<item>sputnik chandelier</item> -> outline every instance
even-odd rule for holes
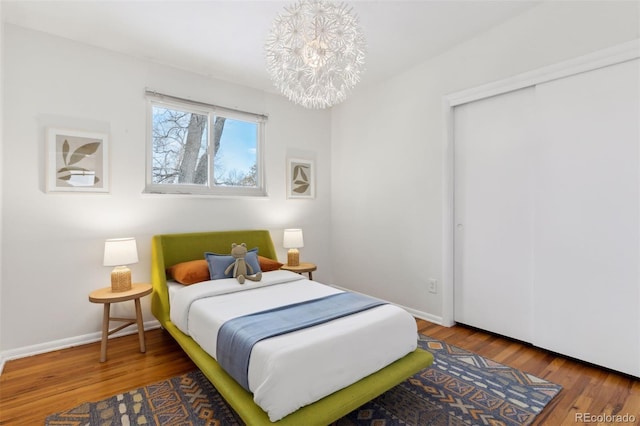
[[[359,82],[364,65],[366,42],[357,18],[346,4],[320,0],[302,0],[289,6],[275,18],[266,43],[267,72],[277,88],[290,100],[307,108],[326,108],[344,101],[348,92]]]

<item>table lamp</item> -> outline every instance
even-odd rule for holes
[[[299,266],[299,252],[298,248],[304,247],[303,238],[303,233],[301,229],[285,229],[284,232],[283,243],[283,247],[289,249],[287,255],[287,265],[292,266]]]
[[[113,292],[123,292],[131,289],[131,270],[125,265],[133,264],[138,262],[138,258],[136,242],[134,237],[127,238],[107,239],[105,242],[103,266],[115,266],[111,273],[111,287]]]

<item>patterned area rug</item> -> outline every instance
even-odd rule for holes
[[[529,425],[561,389],[560,386],[500,364],[444,342],[421,335],[418,344],[433,353],[435,358],[434,364],[334,423],[334,426],[440,425],[444,426],[483,425],[496,426]],[[163,425],[244,425],[238,415],[230,408],[211,384],[198,370],[188,374],[150,385],[97,402],[83,404],[70,410],[49,416],[45,425]]]

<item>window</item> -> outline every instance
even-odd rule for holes
[[[265,195],[262,160],[264,116],[240,112],[188,101],[181,102],[172,97],[161,95],[160,98],[173,98],[170,102],[152,99],[149,102],[149,145],[146,192],[213,195],[239,195],[258,196]]]

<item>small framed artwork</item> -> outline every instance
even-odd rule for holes
[[[294,158],[289,158],[287,161],[287,198],[315,198],[315,173],[313,160]]]
[[[50,128],[47,131],[47,155],[46,186],[48,192],[109,192],[108,153],[108,138],[107,134],[64,129]]]

